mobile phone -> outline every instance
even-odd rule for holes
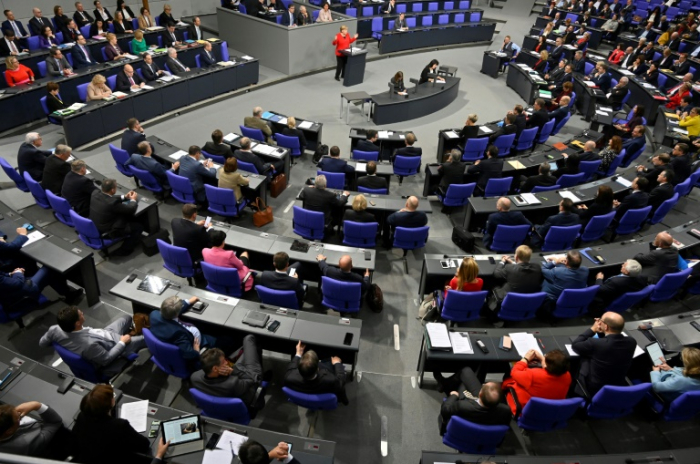
[[[74,378],[71,376],[67,376],[63,381],[59,387],[58,386],[57,392],[61,394],[65,394],[70,388],[74,382]]]
[[[26,224],[23,224],[22,228],[25,228],[28,232],[34,230],[34,226],[33,225],[29,223],[24,223]]]
[[[606,261],[603,257],[599,255],[594,255],[595,259],[601,264],[604,264]]]
[[[276,320],[277,321],[273,321],[268,327],[267,330],[274,333],[278,328],[280,326],[280,322]]]
[[[450,267],[449,261],[445,260],[440,260],[441,267],[444,269],[449,269]]]
[[[491,264],[495,264],[495,260],[493,256],[489,256],[488,259],[490,263]]]
[[[220,437],[220,434],[216,433],[213,433],[206,445],[206,449],[212,450],[215,449]]]
[[[515,196],[516,201],[522,203],[524,202],[524,200],[521,196],[517,195],[519,196]]]
[[[347,346],[350,346],[352,342],[354,335],[353,333],[349,332],[347,332],[344,339],[343,344]]]
[[[511,338],[507,335],[504,335],[501,340],[500,347],[502,349],[505,351],[509,351],[512,347],[512,342]]]
[[[210,226],[212,218],[208,216],[209,217],[206,217],[204,226],[207,228]]]
[[[365,251],[364,254],[364,259],[367,261],[371,260],[371,252],[369,251]]]
[[[370,205],[375,206],[376,206],[376,203],[375,202],[370,200]]]
[[[690,325],[696,329],[696,330],[700,331],[700,325],[697,321],[694,321],[690,322]]]
[[[477,340],[477,344],[480,349],[483,353],[489,353],[489,351],[485,344],[480,340]]]
[[[136,279],[137,275],[136,273],[133,273],[128,277],[127,282],[127,283],[131,283]]]
[[[290,454],[291,454],[293,445],[292,443],[287,442],[285,443],[289,446],[288,447],[287,453]]]

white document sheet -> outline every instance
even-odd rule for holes
[[[229,464],[233,461],[233,456],[230,450],[218,449],[212,450],[205,450],[203,455],[202,464]]]
[[[622,185],[629,188],[632,184],[632,182],[622,177],[618,177],[616,181],[617,182]]]
[[[484,126],[481,126],[479,130],[485,134],[489,134],[493,132],[493,130],[488,127]]]
[[[522,193],[521,196],[525,201],[527,201],[528,205],[532,205],[541,204],[541,202],[534,194],[530,193]]]
[[[134,402],[122,404],[120,417],[128,421],[129,423],[137,432],[142,433],[146,431],[147,427],[147,417],[149,402],[148,400]]]
[[[23,244],[22,247],[24,247],[30,244],[42,239],[46,237],[46,235],[36,230],[32,232],[27,234],[28,240],[28,241]]]
[[[361,173],[366,173],[366,167],[367,163],[361,163],[357,162],[355,167],[355,171]]]
[[[451,139],[457,138],[460,136],[454,131],[446,131],[445,134]]]
[[[309,121],[304,121],[300,123],[298,127],[301,129],[309,129],[313,126],[313,122]]]
[[[177,160],[178,160],[183,156],[187,155],[187,151],[186,153],[184,150],[180,150],[168,156],[172,159]]]
[[[230,453],[231,449],[233,449],[234,454],[237,455],[242,444],[248,440],[248,437],[226,430],[224,430],[215,448],[226,450]]]
[[[565,346],[568,352],[571,357],[578,356],[579,356],[573,349],[571,344],[566,344]]]
[[[461,332],[451,332],[449,335],[452,346],[453,353],[458,354],[474,354],[474,351],[470,341],[469,334]]]
[[[582,200],[576,196],[576,195],[569,191],[567,191],[561,190],[560,192],[559,190],[559,195],[563,198],[567,198],[571,199],[574,203],[580,203]]]
[[[644,354],[644,350],[637,345],[635,348],[634,355],[633,353],[633,358],[636,358]],[[628,337],[628,336],[625,332],[621,332],[623,336]]]
[[[447,348],[451,348],[451,343],[446,324],[436,323],[427,323],[426,327],[430,341],[431,347],[435,349]]]
[[[524,356],[530,349],[534,350],[542,354],[542,352],[534,336],[534,335],[523,332],[518,333],[508,333],[514,345],[520,356]]]

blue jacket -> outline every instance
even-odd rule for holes
[[[3,32],[7,30],[13,31],[14,33],[14,30],[9,20],[7,20],[2,22],[2,30]],[[24,27],[20,21],[15,20],[15,23],[19,30],[22,36],[26,36],[27,35],[26,31]]]
[[[25,235],[18,235],[12,242],[0,241],[0,268],[14,268],[12,270],[16,267],[14,264],[14,258],[21,249],[22,245],[28,241],[28,237]],[[4,232],[0,231],[0,237],[5,236]]]
[[[27,281],[24,274],[19,272],[12,274],[4,272],[0,272],[0,302],[6,304],[15,302],[22,298],[27,297],[34,299],[38,299],[41,292],[39,288],[31,281]]]
[[[604,93],[608,92],[611,86],[611,82],[612,78],[610,73],[606,72],[598,77],[591,77],[591,81],[601,89]]]
[[[284,26],[291,26],[295,24],[295,20],[294,15],[288,11],[284,11],[282,15],[281,22],[280,24]]]
[[[625,161],[631,157],[645,145],[645,137],[632,137],[628,139],[623,142],[622,148],[626,150],[625,159],[622,163],[624,165]]]
[[[150,329],[153,335],[159,340],[165,343],[177,345],[184,359],[188,361],[198,361],[200,354],[193,348],[194,338],[193,334],[175,320],[167,320],[162,317],[160,310],[155,310],[150,313]],[[201,333],[200,347],[213,347],[217,339]],[[190,308],[190,304],[186,300],[182,300],[182,308],[180,314],[184,313]]]
[[[556,264],[549,261],[542,264],[542,271],[544,279],[542,286],[542,291],[546,293],[550,299],[556,300],[564,289],[579,289],[586,288],[589,271],[587,267],[582,266],[577,269],[571,269],[562,264]]]
[[[354,167],[348,164],[346,160],[338,158],[327,157],[323,157],[318,164],[318,168],[323,171],[335,173],[344,173],[349,174],[354,173],[355,169]]]
[[[147,157],[139,154],[133,153],[125,164],[127,166],[132,165],[137,168],[147,171],[153,175],[161,186],[168,186],[169,184],[166,174],[167,169],[159,162],[151,157]]]
[[[84,51],[77,43],[71,50],[72,59],[73,59],[74,68],[77,69],[95,65],[99,62],[95,59],[92,55],[88,46],[86,44]],[[89,56],[90,61],[88,61],[85,51],[86,51]]]
[[[580,224],[580,218],[577,214],[571,213],[558,213],[558,214],[548,217],[543,225],[537,226],[536,225],[535,230],[539,236],[533,235],[533,239],[544,239],[552,226],[566,227]]]
[[[650,373],[651,377],[652,389],[668,401],[672,401],[685,392],[691,391],[700,390],[700,380],[684,376],[682,368],[677,367],[669,371],[653,371]]]
[[[570,111],[568,107],[560,107],[555,110],[551,112],[548,113],[550,120],[553,118],[556,120],[555,125],[560,123]]]
[[[500,211],[495,213],[490,214],[487,220],[483,238],[483,242],[486,247],[490,247],[493,241],[493,237],[496,231],[498,225],[514,226],[521,225],[525,225],[532,226],[531,222],[519,211],[514,211],[502,212]]]
[[[202,202],[205,200],[204,183],[204,178],[216,178],[216,171],[213,167],[208,169],[206,168],[194,158],[188,155],[180,157],[180,166],[178,172],[179,175],[187,178],[192,186],[197,201]]]

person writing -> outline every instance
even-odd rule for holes
[[[406,23],[405,19],[405,15],[406,14],[402,13],[398,16],[400,17],[395,21],[394,26],[394,30],[397,31],[407,31],[408,29],[407,23]]]
[[[350,48],[351,44],[356,41],[359,36],[358,33],[351,37],[348,32],[348,27],[344,25],[340,27],[340,32],[335,37],[332,43],[336,48],[335,50],[336,60],[336,65],[335,80],[339,82],[341,77],[344,77],[344,72],[348,57],[341,53],[341,51]]]
[[[407,95],[406,90],[404,84],[403,73],[400,71],[398,71],[391,80],[391,84],[393,85],[393,90],[395,94],[402,95]]]
[[[93,78],[91,82],[87,87],[87,101],[100,100],[108,97],[112,95],[112,91],[106,84],[106,78],[100,74],[96,74]]]

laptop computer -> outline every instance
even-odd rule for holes
[[[165,442],[170,441],[166,457],[170,457],[183,455],[200,451],[204,449],[204,436],[203,425],[199,415],[189,415],[161,422],[161,436],[163,436]],[[156,445],[160,441],[160,437],[157,438]]]

